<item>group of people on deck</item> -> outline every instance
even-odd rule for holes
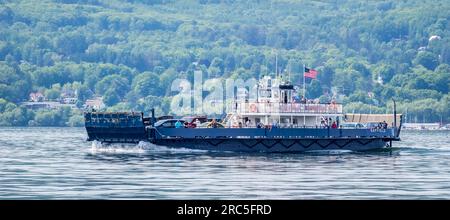
[[[201,125],[201,121],[198,119],[196,119],[190,124],[187,122],[182,123],[180,120],[177,120],[175,124],[175,128],[195,128],[200,126]],[[215,128],[219,127],[218,126],[218,121],[217,123],[216,119],[212,119],[208,127]]]
[[[338,124],[337,121],[333,121],[332,118],[326,118],[322,117],[321,120],[320,127],[324,127],[326,128],[330,127],[334,129],[338,128]]]
[[[319,99],[308,99],[303,96],[299,97],[301,98],[295,97],[294,97],[292,101],[293,103],[310,104],[320,104],[320,103]]]
[[[259,128],[275,128],[279,127],[279,125],[277,121],[275,121],[271,124],[266,125],[260,122],[256,123],[257,124],[254,123],[249,119],[244,122],[245,123],[239,122],[236,124],[231,125],[228,127],[239,128],[250,128],[254,127]],[[339,122],[338,120],[334,120],[331,118],[326,117],[322,117],[320,123],[320,127],[323,128],[330,128],[335,129],[339,128]],[[180,120],[176,121],[175,126],[175,128],[193,128],[200,127],[201,122],[197,119],[190,124],[187,122],[182,123]],[[378,129],[387,129],[388,125],[385,120],[384,122],[379,122],[376,126],[371,128]],[[208,125],[207,127],[210,128],[219,128],[219,123],[215,120],[217,119],[212,119]]]
[[[318,99],[308,99],[303,96],[299,97],[301,98],[295,97],[293,97],[292,101],[293,103],[310,104],[337,104],[336,100],[333,97],[330,102],[319,102],[321,101],[317,98]]]
[[[387,121],[382,121],[384,122],[379,122],[377,126],[375,127],[378,129],[387,129],[388,125],[386,122]]]
[[[229,127],[245,128],[244,127],[248,128],[253,127],[256,125],[249,119],[247,120],[243,123],[242,122],[238,122],[237,125],[234,125],[234,124]],[[262,123],[257,123],[256,126],[258,126]]]

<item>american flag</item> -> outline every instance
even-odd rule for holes
[[[309,78],[316,79],[317,77],[318,72],[316,70],[305,67],[304,72],[304,74],[305,78]]]

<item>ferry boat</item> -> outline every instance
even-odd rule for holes
[[[333,101],[329,103],[316,103],[310,100],[295,97],[296,89],[290,82],[267,76],[258,81],[256,99],[252,100],[244,93],[239,95],[231,104],[231,109],[220,122],[213,120],[209,122],[192,126],[196,117],[190,117],[188,121],[182,118],[156,120],[153,109],[150,117],[144,117],[143,112],[84,112],[85,125],[88,136],[88,141],[99,141],[103,143],[137,143],[141,141],[146,141],[158,145],[177,148],[188,148],[219,151],[262,152],[299,152],[315,150],[344,150],[363,151],[388,147],[392,147],[392,142],[400,140],[402,117],[396,113],[395,106],[393,115],[384,115],[344,114],[342,105]],[[200,117],[205,121],[205,117]]]

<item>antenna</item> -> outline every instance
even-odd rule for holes
[[[276,78],[278,78],[278,55],[276,51],[275,64],[275,70]]]
[[[288,69],[288,82],[290,82],[291,78],[290,79],[291,75],[291,65],[289,62]]]

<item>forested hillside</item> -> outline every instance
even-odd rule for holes
[[[31,93],[42,94],[44,100],[59,100],[63,97],[76,98],[75,105],[81,108],[86,100],[100,95],[109,110],[138,110],[147,112],[157,105],[157,114],[168,113],[171,99],[170,86],[172,80],[179,77],[192,79],[195,61],[208,77],[257,77],[275,72],[275,54],[278,54],[279,68],[293,71],[292,79],[299,85],[301,68],[303,63],[319,71],[318,79],[309,83],[307,97],[326,101],[334,95],[345,104],[346,111],[382,113],[391,111],[392,98],[397,100],[401,112],[408,113],[408,121],[450,122],[450,0],[392,0],[388,1],[328,0],[314,1],[288,0],[45,0],[0,0],[0,126],[24,126],[29,125],[52,126],[79,125],[82,120],[81,111],[70,107],[32,109],[24,107],[22,103],[29,100]]]

